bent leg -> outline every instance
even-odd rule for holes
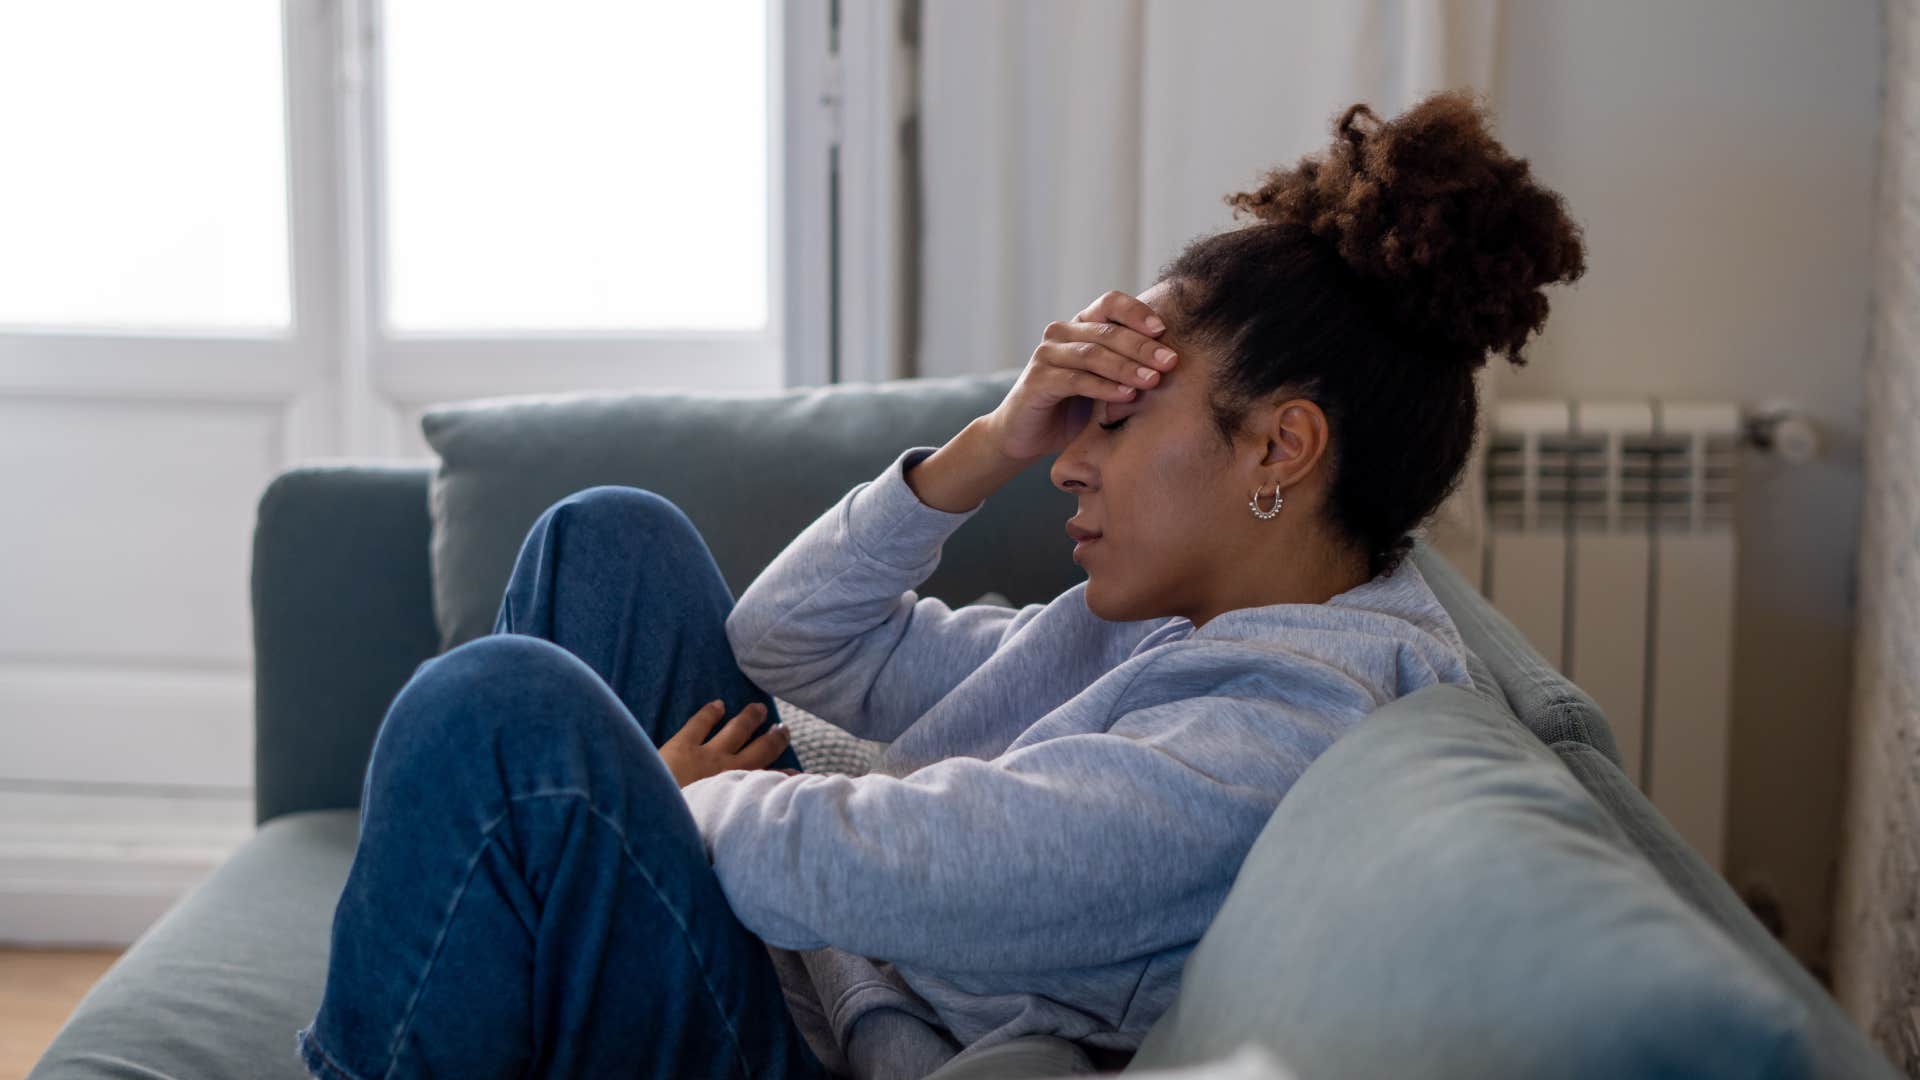
[[[509,634],[482,637],[421,665],[392,704],[377,737],[369,769],[359,845],[334,920],[329,969],[321,1007],[297,1044],[311,1072],[327,1077],[505,1076],[817,1077],[823,1073],[791,1019],[765,946],[732,915],[677,786],[649,740],[608,687],[582,660],[550,642]]]
[[[521,546],[493,631],[534,636],[555,642],[582,659],[605,680],[657,746],[665,743],[702,705],[722,698],[729,718],[755,700],[768,708],[759,734],[780,720],[773,698],[740,671],[723,626],[735,602],[707,545],[685,513],[663,496],[638,488],[608,485],[589,488],[563,498],[539,515]],[[790,745],[773,764],[777,769],[801,767]]]

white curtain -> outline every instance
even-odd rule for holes
[[[1024,365],[1047,321],[1070,316],[1109,287],[1141,292],[1187,240],[1232,224],[1223,195],[1252,187],[1264,170],[1326,146],[1333,118],[1352,102],[1365,101],[1387,118],[1433,90],[1469,85],[1493,97],[1500,0],[924,0],[920,38],[921,268],[913,374],[943,376]],[[1460,493],[1444,508],[1428,538],[1477,582],[1483,513],[1478,459]]]

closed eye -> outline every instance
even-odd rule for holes
[[[1117,430],[1121,426],[1125,424],[1130,417],[1123,417],[1115,421],[1100,423],[1098,426],[1104,430],[1111,431]]]

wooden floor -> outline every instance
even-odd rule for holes
[[[46,950],[0,949],[0,1080],[21,1080],[36,1062],[81,997],[120,955],[119,950]]]

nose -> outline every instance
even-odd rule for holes
[[[1071,494],[1080,494],[1097,489],[1098,471],[1090,459],[1090,450],[1087,432],[1093,429],[1093,424],[1087,422],[1061,452],[1050,469],[1050,481],[1059,489]]]

